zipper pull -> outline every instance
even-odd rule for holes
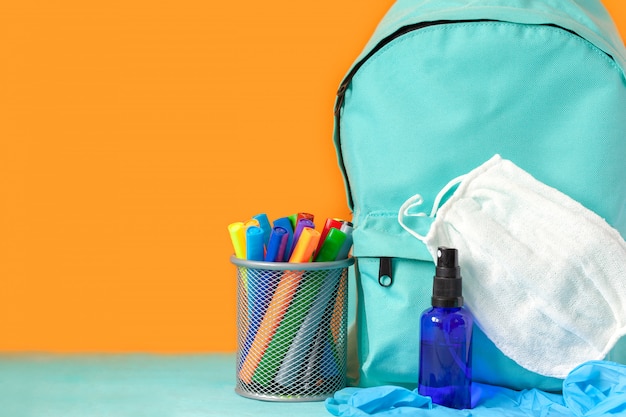
[[[349,83],[349,79],[347,79],[342,82],[337,92],[337,98],[334,111],[334,115],[335,117],[339,117],[341,109],[343,105],[344,100],[346,91],[348,88]]]
[[[379,265],[379,269],[378,280],[379,284],[384,287],[388,287],[392,285],[393,281],[392,270],[392,257],[380,257]]]

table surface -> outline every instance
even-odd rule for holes
[[[292,416],[307,417],[330,416],[322,402],[269,402],[245,398],[235,394],[235,354],[175,355],[127,354],[80,354],[74,355],[58,354],[6,353],[0,355],[0,417],[40,417],[131,416],[135,417],[146,416],[156,417],[163,416]]]

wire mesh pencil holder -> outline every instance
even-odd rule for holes
[[[332,262],[292,263],[260,262],[243,260],[232,256],[230,261],[237,266],[237,332],[238,338],[236,392],[245,397],[270,401],[322,401],[346,386],[347,348],[347,288],[348,267],[354,263],[352,258]]]

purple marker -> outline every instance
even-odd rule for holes
[[[290,257],[299,239],[303,229],[309,227],[307,228],[316,229],[313,221],[307,218],[303,218],[298,220],[294,234],[291,248],[290,249],[288,258]]]

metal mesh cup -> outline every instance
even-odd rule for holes
[[[246,397],[272,401],[319,401],[327,398],[346,385],[347,347],[347,283],[348,267],[354,262],[352,258],[340,261],[309,263],[284,263],[247,261],[231,256],[231,262],[237,266],[237,315],[238,337],[236,393]]]

